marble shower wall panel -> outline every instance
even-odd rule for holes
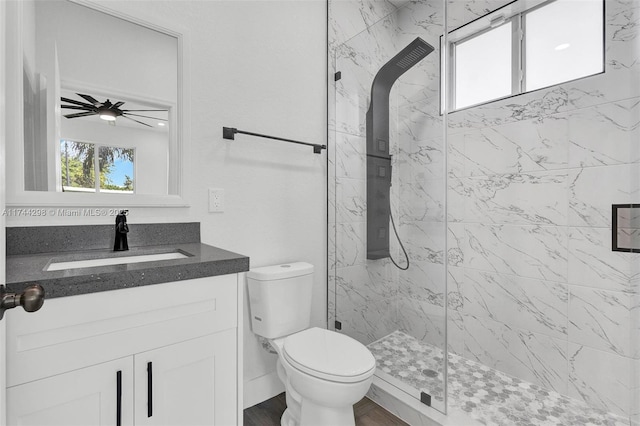
[[[399,199],[403,201],[399,205],[400,219],[401,223],[420,221],[443,221],[444,213],[444,179],[425,179],[420,174],[413,179],[401,179]]]
[[[445,277],[445,270],[444,265],[427,262],[414,262],[408,270],[404,271],[399,271],[399,282],[398,291],[400,296],[431,304],[440,307],[444,307]]]
[[[623,164],[640,162],[640,148],[638,144],[638,130],[640,126],[640,98],[634,98],[627,100],[599,105],[591,108],[581,109],[565,114],[564,118],[569,123],[568,130],[570,167],[585,167]]]
[[[356,270],[350,271],[338,269],[336,278],[337,282],[336,289],[336,317],[342,324],[341,332],[352,337],[366,345],[387,335],[397,329],[396,301],[394,297],[378,297],[381,291],[367,273]],[[385,295],[387,291],[393,293],[393,287],[384,290]]]
[[[567,339],[559,339],[542,334],[516,328],[493,319],[464,314],[465,337],[464,341],[466,357],[511,375],[556,391],[562,394],[567,394]]]
[[[336,248],[336,268],[342,268],[358,265],[364,265],[366,258],[366,222],[348,222],[346,223],[340,223],[336,225],[336,234],[335,238]]]
[[[568,235],[565,227],[539,226],[499,225],[466,223],[465,228],[465,240],[461,248],[464,256],[464,266],[468,268],[548,281],[567,282],[567,255]]]
[[[439,348],[444,348],[446,331],[445,312],[444,308],[418,299],[399,296],[398,300],[397,325],[397,329],[421,341]]]
[[[398,135],[404,148],[407,149],[413,143],[419,143],[426,145],[436,140],[434,143],[442,147],[443,131],[442,133],[443,120],[437,103],[437,98],[425,101],[423,97],[422,101],[407,102],[403,99],[399,99],[398,116]],[[398,85],[397,90],[398,94],[406,93],[407,89],[412,88],[414,86],[402,85]]]
[[[366,124],[365,118],[369,103],[371,85],[376,74],[381,67],[408,43],[402,44],[397,35],[399,31],[396,14],[391,14],[372,27],[368,27],[366,32],[362,33],[336,48],[335,52],[336,62],[336,70],[341,72],[342,77],[336,84],[336,127],[337,131],[356,135],[365,136]],[[395,126],[391,126],[389,130],[392,134]],[[394,101],[393,95],[389,100]],[[395,114],[389,115],[392,119]]]
[[[336,219],[337,223],[365,222],[366,218],[366,181],[362,179],[336,178]]]
[[[633,376],[630,374],[632,370],[632,359],[613,353],[599,350],[570,342],[568,348],[569,370],[569,396],[583,400],[595,407],[606,407],[612,412],[630,416],[632,402],[630,398],[632,392]]]
[[[365,30],[371,25],[393,12],[396,8],[393,4],[385,0],[352,0],[346,1],[342,0],[328,1],[328,89],[328,124],[329,130],[335,130],[336,106],[334,75],[336,71],[336,49],[348,40]]]
[[[639,263],[637,254],[612,251],[610,246],[611,228],[585,227],[570,227],[569,232],[569,245],[568,282],[571,284],[604,290],[630,293],[636,290],[631,286],[634,264]]]
[[[640,319],[638,303],[640,296],[640,256],[611,251],[611,203],[634,203],[640,200],[640,55],[638,32],[640,25],[640,0],[607,0],[605,73],[449,114],[447,135],[449,188],[447,193],[449,237],[460,248],[455,257],[464,273],[462,279],[449,277],[449,284],[459,281],[464,302],[458,315],[449,315],[449,349],[512,374],[539,383],[603,409],[627,416],[637,415],[637,401],[631,399],[639,377]],[[448,28],[452,29],[494,8],[490,1],[448,1]]]
[[[444,222],[418,222],[408,222],[403,225],[399,231],[400,237],[404,244],[411,261],[415,263],[424,262],[436,264],[444,264],[444,249],[445,243],[444,239],[446,235]]]
[[[632,311],[635,307],[633,295],[626,293],[609,291],[577,286],[570,286],[569,309],[569,340],[575,343],[629,357],[639,358],[640,356],[633,344],[632,335],[639,330],[632,330],[632,324],[629,320],[632,316]]]
[[[463,315],[465,308],[464,290],[465,268],[451,265],[451,255],[448,269],[447,286],[448,297],[447,324],[447,342],[449,351],[458,355],[464,356],[464,324]],[[449,229],[449,241],[453,240]],[[451,243],[449,243],[449,250],[451,254]]]
[[[639,163],[626,164],[596,167],[589,167],[570,170],[569,197],[569,224],[576,226],[611,227],[611,204],[627,204],[640,199],[640,192],[632,181],[632,176]]]
[[[465,194],[464,221],[469,222],[530,225],[567,225],[568,203],[567,197],[568,171],[549,171],[485,176],[460,179]]]
[[[352,0],[346,1],[344,0],[328,1],[329,5],[329,33],[328,38],[330,51],[336,48],[370,27],[374,26],[376,23],[396,10],[396,6],[392,3],[386,0]]]
[[[366,179],[366,141],[365,137],[352,135],[344,133],[336,133],[336,176],[342,178],[350,178],[363,180]]]
[[[527,330],[559,339],[567,339],[567,313],[568,291],[567,286],[562,283],[523,278],[521,277],[467,269],[465,274],[463,287],[464,303],[464,312],[478,318],[482,317],[492,319],[510,326],[515,329]]]
[[[508,123],[503,125],[478,129],[471,129],[463,134],[463,146],[464,174],[457,173],[457,177],[467,177],[537,172],[566,169],[568,164],[568,151],[566,142],[568,134],[568,123],[565,117],[556,115],[520,121],[516,123]]]

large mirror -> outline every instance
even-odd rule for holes
[[[50,204],[110,205],[114,202],[129,205],[183,204],[181,171],[183,155],[182,107],[183,97],[182,34],[104,7],[99,3],[63,0],[31,0],[14,3],[20,38],[16,51],[21,51],[21,91],[14,96],[21,101],[21,127],[15,131],[21,143],[8,147],[8,203],[25,205]]]

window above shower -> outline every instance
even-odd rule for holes
[[[451,112],[532,91],[604,72],[604,0],[567,0],[535,1],[517,0],[449,33],[447,39],[448,64],[450,83],[448,93],[448,110]]]

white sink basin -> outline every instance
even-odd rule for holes
[[[94,259],[50,263],[46,269],[46,271],[53,271],[71,269],[92,267],[101,266],[115,265],[136,263],[185,258],[189,256],[179,252],[173,252],[167,253],[119,257],[104,258]]]

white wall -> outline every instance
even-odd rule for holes
[[[278,1],[106,2],[111,6],[141,18],[150,17],[188,30],[190,66],[191,113],[187,124],[191,130],[188,198],[191,204],[190,208],[135,208],[130,210],[129,223],[201,221],[203,242],[250,256],[252,267],[296,260],[308,261],[316,266],[312,322],[319,326],[326,326],[326,184],[327,180],[326,153],[314,155],[311,148],[239,135],[232,141],[222,140],[222,127],[226,126],[317,143],[326,143],[326,1]],[[262,349],[251,333],[245,335],[245,383],[275,372],[275,357]],[[7,226],[34,226],[48,224],[111,223],[114,218],[9,217]],[[208,213],[207,191],[209,187],[225,189],[226,204],[224,213]],[[249,383],[244,389],[256,388]]]

